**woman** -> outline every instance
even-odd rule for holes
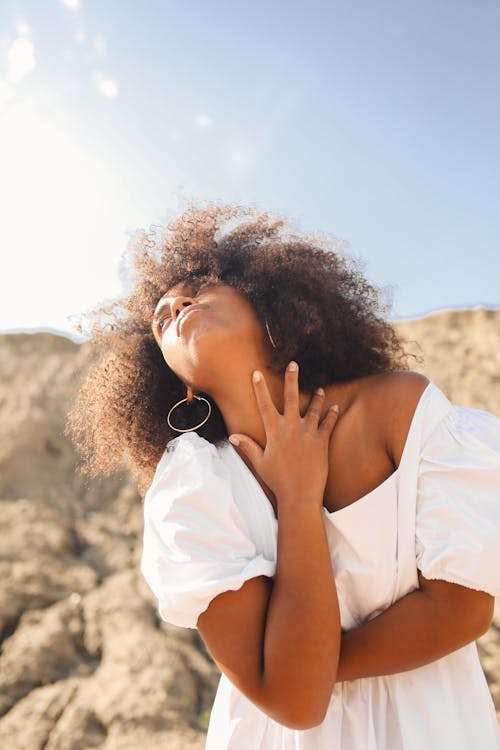
[[[333,242],[292,232],[282,220],[250,208],[192,205],[158,235],[139,235],[135,251],[136,278],[130,295],[107,310],[105,323],[94,327],[94,337],[109,353],[90,373],[69,421],[74,435],[86,455],[89,472],[110,471],[127,458],[145,490],[142,572],[157,597],[161,618],[180,626],[197,627],[222,674],[206,740],[209,750],[292,749],[397,750],[498,748],[498,726],[474,642],[492,623],[493,596],[500,593],[498,542],[500,538],[500,421],[486,412],[452,406],[441,391],[421,375],[408,371],[402,345],[384,317],[378,293]]]

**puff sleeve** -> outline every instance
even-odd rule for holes
[[[146,581],[157,598],[159,613],[163,620],[179,626],[195,628],[200,614],[206,609],[213,598],[224,591],[239,589],[246,580],[260,575],[273,576],[276,564],[259,554],[249,534],[247,522],[233,500],[230,472],[219,456],[215,446],[195,433],[187,433],[172,440],[159,463],[152,483],[146,494],[144,502],[144,526],[141,571]]]
[[[445,415],[426,440],[421,453],[417,491],[416,520],[416,548],[417,566],[427,579],[440,579],[499,596],[500,592],[500,420],[488,412],[476,409],[453,406]]]

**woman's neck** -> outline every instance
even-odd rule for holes
[[[252,370],[238,373],[234,372],[228,377],[218,379],[216,386],[209,391],[210,396],[214,399],[223,417],[229,435],[236,433],[246,435],[251,438],[264,448],[266,443],[266,434],[256,399],[252,379]],[[283,391],[284,385],[284,378],[266,369],[262,369],[266,383],[274,405],[278,412],[283,413],[284,397]],[[332,384],[325,388],[326,393],[324,407],[324,414],[330,405],[338,402],[342,412],[350,391],[349,384]],[[301,415],[305,414],[309,405],[312,393],[300,392],[299,397],[299,410]]]

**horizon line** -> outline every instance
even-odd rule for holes
[[[48,333],[66,338],[78,344],[89,341],[92,337],[85,337],[66,329],[61,329],[50,326],[34,326],[30,327],[20,327],[4,329],[0,329],[0,335],[7,335],[24,334],[31,335],[39,333]],[[471,311],[481,309],[496,311],[500,311],[500,305],[494,305],[479,303],[471,306],[464,305],[450,306],[436,309],[415,315],[401,316],[393,318],[389,318],[390,323],[395,324],[417,321],[431,316],[449,312]]]

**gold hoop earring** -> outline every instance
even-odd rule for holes
[[[172,406],[167,415],[167,421],[172,430],[180,433],[184,433],[193,431],[205,424],[211,415],[212,409],[210,402],[205,398],[192,393],[191,388],[188,391],[188,397],[182,399]],[[171,423],[170,418],[173,411],[180,405],[186,402],[186,403],[191,404],[194,397],[199,401],[204,401],[208,406],[208,413],[204,420],[195,426],[187,429],[181,429],[177,428]]]
[[[267,320],[265,322],[266,329],[271,343],[271,344],[273,348],[276,348],[276,345],[274,341],[270,332],[269,326]]]

